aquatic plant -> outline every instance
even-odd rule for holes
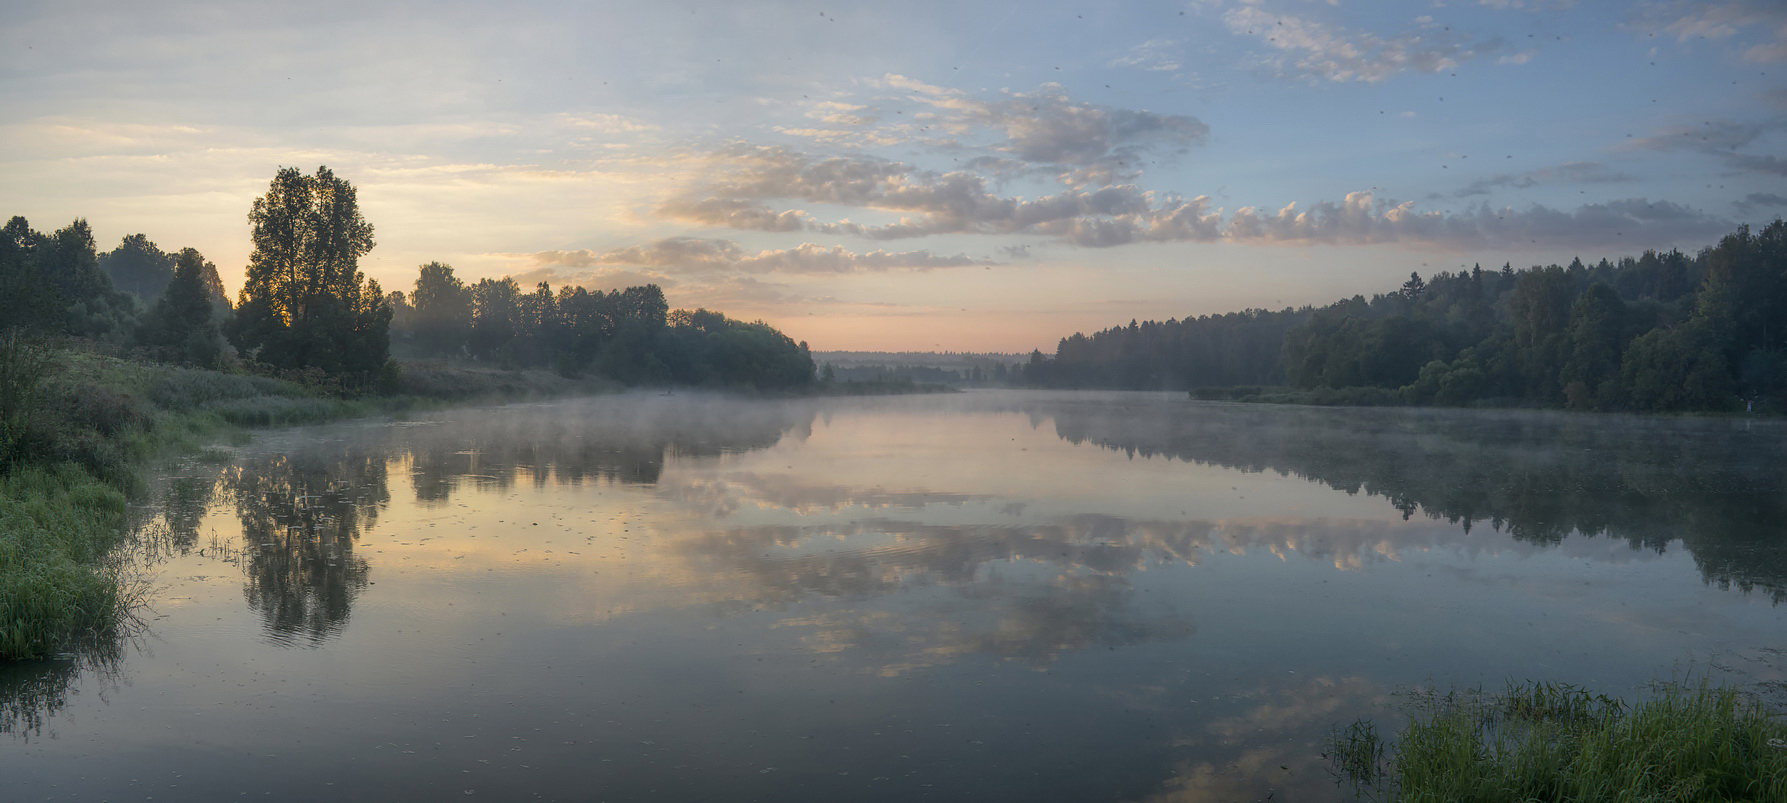
[[[1632,704],[1565,684],[1530,683],[1514,685],[1500,695],[1417,693],[1417,713],[1387,749],[1369,722],[1361,721],[1336,732],[1327,755],[1338,778],[1363,798],[1410,803],[1421,801],[1750,801],[1787,799],[1787,724],[1751,696],[1732,688],[1659,683],[1655,695]]]

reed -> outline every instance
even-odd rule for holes
[[[1328,756],[1338,776],[1361,797],[1406,803],[1434,801],[1787,801],[1787,723],[1741,690],[1708,685],[1659,684],[1651,697],[1631,703],[1564,684],[1527,683],[1514,685],[1499,695],[1472,694],[1418,695],[1420,710],[1386,748],[1368,722],[1336,731]]]

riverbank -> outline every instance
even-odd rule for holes
[[[141,489],[143,469],[156,460],[227,440],[246,440],[250,429],[289,426],[462,404],[518,402],[620,392],[626,386],[601,377],[568,377],[546,370],[511,370],[454,362],[405,362],[382,394],[350,397],[322,374],[273,377],[138,362],[74,346],[47,347],[18,340],[0,344],[0,661],[40,658],[109,633],[126,606],[116,569],[106,557],[127,533],[127,500]],[[771,394],[778,397],[890,395],[953,392],[954,388],[907,382],[815,382],[804,393]]]
[[[389,395],[345,399],[323,384],[132,361],[76,347],[48,347],[17,340],[0,345],[0,660],[40,659],[82,641],[102,638],[115,628],[126,605],[117,570],[106,558],[127,534],[127,499],[141,489],[144,468],[160,458],[194,451],[221,440],[246,440],[248,429],[297,425],[452,404],[517,401],[618,391],[621,386],[605,379],[570,379],[545,371],[518,371],[423,363],[406,366]]]
[[[1402,389],[1359,387],[1299,389],[1281,386],[1237,386],[1233,387],[1200,387],[1188,391],[1189,398],[1201,401],[1226,401],[1249,404],[1298,405],[1329,407],[1388,407],[1475,410],[1547,410],[1639,415],[1736,416],[1779,417],[1778,413],[1761,409],[1725,411],[1686,411],[1671,413],[1644,413],[1620,410],[1592,410],[1543,405],[1516,398],[1491,398],[1475,400],[1468,404],[1422,403],[1411,401]]]

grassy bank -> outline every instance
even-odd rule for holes
[[[568,377],[546,370],[512,370],[455,362],[405,362],[380,395],[353,396],[332,378],[315,371],[268,376],[223,372],[134,361],[75,344],[47,345],[0,333],[0,660],[38,658],[68,649],[72,643],[105,635],[125,608],[118,576],[106,558],[127,533],[127,498],[141,489],[143,468],[158,456],[195,451],[215,441],[241,437],[245,428],[288,426],[453,404],[511,402],[615,392],[624,386],[600,377]],[[953,391],[949,388],[904,382],[815,383],[802,395],[879,395]]]
[[[127,498],[141,488],[143,468],[159,456],[193,451],[218,440],[241,437],[244,428],[297,425],[442,404],[525,400],[614,390],[618,385],[599,379],[568,379],[545,371],[511,371],[454,365],[418,364],[405,367],[391,396],[344,398],[325,383],[141,363],[71,346],[52,346],[0,335],[0,623],[0,660],[40,658],[105,635],[116,626],[125,604],[115,568],[107,565],[107,556],[127,534]]]
[[[365,414],[376,408],[369,402],[325,397],[297,382],[137,363],[77,348],[53,347],[10,338],[0,344],[0,660],[43,657],[84,639],[99,638],[115,627],[124,604],[115,568],[107,565],[107,556],[126,534],[126,499],[142,485],[142,468],[155,456],[195,449],[244,427],[297,424]]]
[[[1416,717],[1387,742],[1369,721],[1360,721],[1338,732],[1328,755],[1340,777],[1364,798],[1389,801],[1774,801],[1787,800],[1787,722],[1738,689],[1664,684],[1653,697],[1632,704],[1570,686],[1529,682],[1498,695],[1458,694],[1420,696]]]

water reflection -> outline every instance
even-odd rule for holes
[[[1485,524],[1520,541],[1555,546],[1572,534],[1620,538],[1634,548],[1663,553],[1676,541],[1693,556],[1706,581],[1787,602],[1787,464],[1787,435],[1777,421],[1754,424],[1724,420],[1664,420],[1526,412],[1265,408],[1230,405],[1148,406],[1124,412],[1069,404],[1052,416],[1059,437],[1145,457],[1154,455],[1253,472],[1270,471],[1303,477],[1347,493],[1380,496],[1409,517],[1416,513],[1471,529]]]
[[[353,443],[342,453],[301,452],[294,455],[261,456],[243,461],[224,472],[222,484],[241,524],[245,600],[262,617],[268,637],[285,644],[319,645],[346,624],[353,601],[368,585],[370,568],[365,558],[355,552],[356,542],[373,527],[388,501],[386,454]]]
[[[72,651],[49,660],[0,662],[0,733],[28,740],[43,736],[46,725],[71,701],[77,681],[103,694],[120,679],[122,658],[129,640],[129,634],[115,633],[88,640]]]
[[[455,416],[448,425],[401,428],[394,440],[408,458],[418,500],[443,502],[465,483],[484,488],[508,488],[524,476],[537,486],[549,483],[574,486],[595,480],[637,485],[658,483],[667,459],[708,457],[771,447],[785,437],[803,438],[809,431],[815,414],[809,404],[736,402],[720,405],[704,395],[633,396],[589,404],[516,406],[485,416]]]
[[[776,508],[803,515],[821,512],[836,512],[849,508],[869,510],[892,509],[921,509],[934,505],[958,505],[990,498],[988,494],[892,489],[880,485],[867,487],[809,481],[789,475],[769,475],[752,472],[732,472],[714,476],[681,476],[669,478],[660,485],[662,495],[715,518],[724,518],[747,508],[758,507]]]
[[[242,524],[245,597],[277,642],[316,645],[339,631],[369,580],[370,564],[354,547],[389,503],[388,472],[406,472],[418,501],[444,505],[459,491],[612,483],[647,486],[688,514],[726,522],[724,528],[664,527],[655,552],[687,564],[667,581],[706,601],[784,608],[809,596],[863,599],[919,588],[952,588],[1002,612],[967,622],[945,603],[931,600],[926,634],[877,612],[810,621],[815,639],[832,647],[890,642],[889,626],[912,654],[941,656],[983,651],[1033,662],[1092,646],[1183,636],[1192,629],[1186,614],[1168,609],[1137,613],[1126,576],[1155,564],[1197,565],[1208,555],[1267,551],[1352,569],[1443,546],[1467,555],[1557,549],[1570,534],[1618,536],[1633,549],[1660,555],[1679,542],[1708,581],[1787,600],[1787,551],[1778,522],[1787,521],[1787,486],[1772,466],[1787,457],[1787,439],[1715,421],[1646,421],[1546,414],[1272,408],[1018,396],[973,400],[972,412],[1018,413],[1071,444],[1093,444],[1128,454],[1302,477],[1338,490],[1385,498],[1410,526],[1324,516],[1154,519],[1083,513],[1023,524],[986,524],[985,516],[1022,518],[1028,502],[992,494],[816,481],[803,473],[716,470],[708,459],[810,438],[820,410],[812,404],[716,403],[693,397],[635,397],[586,406],[543,405],[455,414],[444,420],[366,429],[324,445],[251,458],[223,472],[218,484]],[[170,485],[163,515],[169,544],[190,546],[211,490],[207,482],[185,481]],[[877,517],[875,511],[935,509],[943,505],[974,524]],[[1010,587],[988,594],[974,589],[1000,567],[1027,567]],[[1642,558],[1573,541],[1566,552],[1612,563]],[[795,523],[757,524],[732,520],[748,510],[779,510]],[[695,469],[665,475],[665,463],[678,460]],[[912,662],[890,656],[883,667],[896,672]]]
[[[652,395],[435,414],[410,423],[355,423],[266,436],[225,470],[189,470],[158,489],[149,550],[196,576],[229,565],[210,587],[168,578],[168,694],[202,663],[248,686],[241,703],[285,703],[254,669],[343,695],[300,698],[319,723],[345,708],[386,729],[355,756],[394,778],[454,778],[503,758],[562,770],[539,787],[575,797],[567,767],[594,768],[617,798],[650,798],[673,774],[689,792],[789,798],[784,772],[817,798],[910,799],[951,780],[994,797],[1152,797],[1165,800],[1319,799],[1333,792],[1318,755],[1326,726],[1382,704],[1389,690],[1459,668],[1591,681],[1611,663],[1647,678],[1703,631],[1776,626],[1787,577],[1778,525],[1787,512],[1782,429],[1720,422],[1201,405],[1166,396],[990,393],[927,399],[763,402]],[[12,729],[48,730],[78,704],[69,690],[116,661],[0,675]],[[404,723],[431,723],[453,707],[455,744],[425,760]],[[496,735],[506,751],[527,739],[528,758],[480,751]],[[902,739],[897,750],[875,749],[862,732]],[[154,656],[130,656],[139,684]],[[1743,593],[1715,594],[1693,579],[1698,576]],[[202,610],[182,626],[180,604]]]

